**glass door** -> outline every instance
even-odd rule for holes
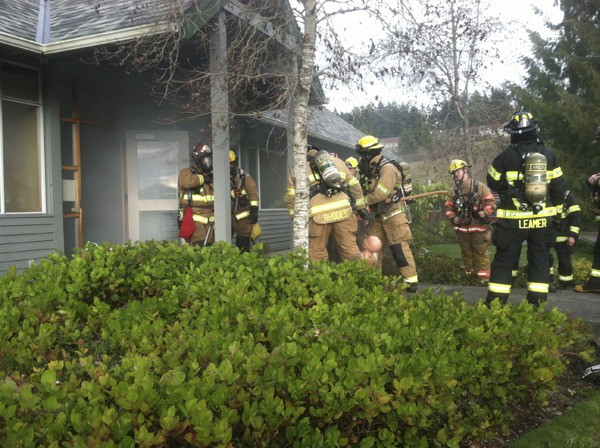
[[[159,132],[153,133],[127,132],[127,141],[128,238],[132,241],[161,240],[177,240],[178,229],[177,224],[178,202],[177,180],[180,169],[187,166],[189,162],[188,136],[187,132]]]

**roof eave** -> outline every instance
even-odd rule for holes
[[[35,42],[25,39],[10,35],[4,32],[0,32],[0,44],[1,44],[16,48],[29,52],[40,53],[41,45]]]
[[[157,34],[173,31],[173,25],[167,24],[161,25],[151,24],[134,27],[123,30],[98,34],[79,38],[70,39],[44,45],[31,41],[13,36],[0,32],[0,44],[4,44],[27,51],[43,55],[53,55],[97,47],[115,44],[133,40],[141,36],[151,34]]]

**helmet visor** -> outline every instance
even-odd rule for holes
[[[212,155],[210,154],[205,153],[200,156],[198,163],[198,165],[202,170],[204,172],[211,172],[213,167],[212,162]]]

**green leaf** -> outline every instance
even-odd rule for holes
[[[44,410],[49,411],[53,411],[59,406],[57,398],[53,396],[46,398],[43,403],[43,406]]]
[[[168,384],[172,386],[178,386],[184,382],[186,377],[184,372],[179,369],[175,369],[167,372],[161,377],[160,382]]]
[[[364,448],[368,448],[373,447],[376,441],[376,438],[373,436],[369,436],[362,439],[359,444],[359,447]]]
[[[52,370],[46,370],[42,373],[41,382],[41,383],[47,386],[51,387],[55,386],[56,382],[56,372]]]

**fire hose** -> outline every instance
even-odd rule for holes
[[[406,196],[399,199],[399,202],[403,202],[422,198],[437,195],[445,195],[450,196],[450,193],[447,191],[430,191],[432,192],[427,192],[409,196]]]

